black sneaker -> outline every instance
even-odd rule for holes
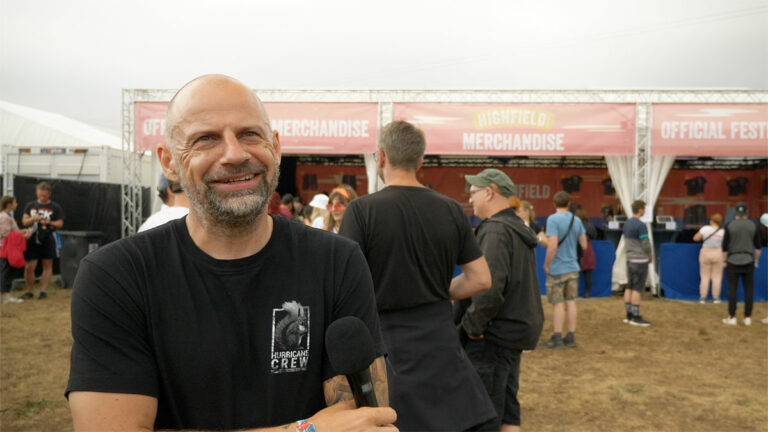
[[[564,346],[571,348],[574,348],[578,346],[575,342],[575,337],[571,337],[567,335],[567,336],[563,338],[563,342]]]
[[[629,324],[633,325],[638,326],[646,327],[651,326],[651,323],[645,320],[640,316],[638,315],[639,316],[635,316],[630,319]]]
[[[26,292],[20,296],[19,297],[19,298],[24,299],[30,299],[34,298],[34,294],[31,292],[28,291]]]
[[[624,323],[630,323],[632,317],[630,313],[627,313],[624,319],[623,320]]]
[[[557,339],[553,336],[550,340],[540,343],[540,346],[544,348],[553,349],[563,349],[565,345],[564,344],[562,339]]]
[[[43,291],[41,291],[38,296],[38,300],[42,299],[46,299],[48,297],[47,292]]]

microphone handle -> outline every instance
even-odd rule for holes
[[[377,401],[371,378],[369,369],[364,370],[353,374],[346,375],[356,403],[357,407],[378,407]]]

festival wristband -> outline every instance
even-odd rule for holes
[[[314,424],[309,422],[308,420],[298,420],[297,423],[296,432],[316,432],[316,430]]]

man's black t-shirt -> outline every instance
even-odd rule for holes
[[[72,302],[72,331],[74,340],[68,391],[86,391],[143,394],[158,398],[156,429],[236,429],[279,425],[306,418],[325,407],[322,382],[336,375],[330,366],[324,344],[325,330],[332,321],[352,314],[367,323],[379,355],[384,352],[368,266],[356,244],[342,237],[274,217],[274,231],[266,246],[254,256],[233,260],[216,260],[199,249],[189,236],[185,218],[106,246],[83,258],[75,281]]]
[[[428,188],[401,186],[389,186],[379,192],[353,200],[346,210],[339,233],[358,242],[369,264],[375,285],[377,306],[380,312],[402,309],[449,299],[448,290],[456,264],[465,264],[482,256],[467,217],[457,202]]]
[[[49,221],[56,221],[64,218],[64,214],[61,206],[55,202],[51,201],[46,204],[42,204],[37,201],[31,201],[25,205],[23,213],[32,216],[39,215],[43,219]],[[38,224],[38,230],[36,233],[37,239],[33,236],[27,241],[44,241],[51,237],[53,231],[55,231],[55,227],[45,224]]]

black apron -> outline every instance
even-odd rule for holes
[[[390,404],[397,412],[396,426],[402,431],[463,431],[496,417],[496,412],[482,382],[460,344],[458,335],[452,319],[452,307],[448,300],[403,310],[382,312],[380,318],[384,340],[388,350],[388,377]]]

